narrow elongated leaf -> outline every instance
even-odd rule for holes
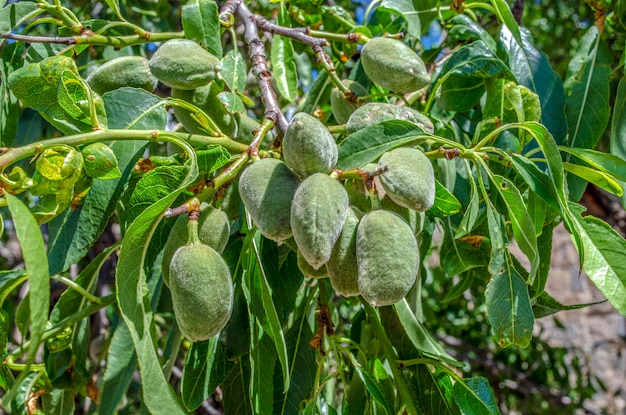
[[[45,330],[48,319],[50,300],[50,279],[46,251],[42,234],[34,218],[27,207],[17,197],[5,192],[6,201],[13,220],[16,235],[22,249],[22,254],[28,276],[29,289],[28,294],[30,321],[30,344],[27,350],[28,354],[26,361],[27,367],[34,362]],[[30,370],[24,369],[15,385],[19,385]],[[9,402],[17,391],[13,388],[4,396]]]
[[[271,59],[274,79],[281,95],[284,99],[291,102],[295,100],[297,89],[297,71],[296,64],[294,60],[294,51],[291,39],[280,35],[275,35],[271,45]],[[281,3],[281,7],[279,11],[278,20],[279,24],[285,27],[291,27],[289,15],[284,3]]]
[[[289,388],[290,381],[287,348],[280,322],[271,295],[265,272],[261,260],[262,257],[259,250],[261,234],[256,232],[252,239],[250,237],[248,248],[249,252],[248,267],[245,277],[245,289],[247,289],[246,296],[252,312],[261,324],[265,333],[273,340],[282,369],[283,373],[283,392],[286,392]]]
[[[469,42],[467,41],[482,40],[493,52],[497,52],[497,46],[495,41],[488,31],[484,29],[481,25],[473,21],[467,14],[457,14],[448,21],[454,25],[448,30],[448,35],[451,39]]]
[[[222,385],[224,411],[225,415],[250,415],[254,413],[251,408],[249,396],[250,369],[248,356],[244,356],[235,362],[235,366],[228,377]]]
[[[500,413],[494,394],[486,378],[480,377],[474,377],[469,379],[463,379],[456,382],[454,386],[454,397],[461,410],[464,414],[481,415],[499,415]]]
[[[533,311],[536,319],[552,315],[560,311],[564,311],[584,308],[593,305],[602,303],[607,300],[596,302],[583,304],[569,305],[563,305],[545,291],[535,299],[535,303],[533,305]]]
[[[247,70],[245,61],[242,55],[236,50],[229,50],[226,55],[222,60],[222,70],[221,75],[229,89],[233,92],[243,92],[246,86]]]
[[[189,154],[190,162],[188,173],[183,182],[169,194],[145,210],[135,219],[127,230],[123,242],[116,273],[116,290],[119,307],[125,322],[129,329],[137,355],[142,381],[142,393],[144,397],[143,401],[149,411],[179,414],[183,413],[174,396],[161,369],[153,337],[154,332],[151,327],[153,323],[151,310],[146,307],[144,287],[145,281],[144,261],[151,238],[164,212],[173,201],[198,175],[196,158],[193,150],[184,140],[176,140],[176,144],[180,146]]]
[[[508,53],[509,60],[508,64],[518,83],[527,87],[539,96],[541,104],[541,121],[559,144],[564,144],[567,133],[567,125],[564,111],[565,97],[562,81],[550,65],[547,55],[536,48],[532,43],[529,32],[525,29],[521,29],[521,37],[519,41],[507,27],[503,27],[500,36],[500,41]]]
[[[106,396],[106,399],[102,399],[98,407],[98,415],[112,415],[116,413],[120,402],[125,396],[134,374],[137,368],[137,356],[129,329],[122,319],[113,333],[110,345],[108,351],[107,363],[104,372],[100,389],[101,396]]]
[[[382,406],[386,410],[388,414],[394,413],[393,406],[393,402],[389,402],[385,394],[383,387],[367,369],[361,366],[352,353],[348,354],[348,355],[359,377],[365,386],[365,387],[374,400]]]
[[[362,167],[378,158],[384,153],[396,147],[410,143],[419,143],[429,137],[420,127],[407,121],[397,120],[389,120],[373,125],[364,128],[348,136],[338,147],[338,159],[337,168],[345,170]]]
[[[454,415],[460,413],[453,395],[453,386],[449,375],[438,369],[432,371],[427,365],[418,365],[409,380],[410,393],[415,397],[416,406],[420,414],[429,415]]]
[[[19,116],[19,101],[15,95],[10,91],[6,82],[1,82],[0,87],[0,145],[7,147],[12,145],[18,130]],[[7,79],[9,74],[23,66],[23,55],[25,47],[22,42],[16,42],[5,46],[0,51],[0,79]],[[0,9],[0,16],[4,9]],[[14,6],[21,3],[10,5]]]
[[[582,39],[574,57],[570,63],[565,84],[566,102],[565,110],[569,129],[569,147],[594,148],[607,125],[610,114],[609,94],[610,62],[609,54],[605,52],[601,42],[601,36],[596,26],[592,26]]]
[[[426,355],[445,361],[455,366],[463,366],[463,364],[450,356],[424,326],[416,318],[405,298],[393,305],[398,317],[408,336],[415,348]]]
[[[281,393],[279,388],[274,388],[274,414],[298,414],[300,410],[302,401],[307,399],[312,396],[317,366],[315,349],[309,346],[309,340],[314,336],[307,320],[307,314],[303,312],[301,317],[297,324],[286,333],[285,337],[288,348],[290,369],[290,387],[287,393]],[[282,376],[276,367],[274,374],[275,378],[274,385],[282,385]]]
[[[322,105],[329,102],[330,93],[333,85],[326,71],[322,71],[317,77],[311,86],[310,90],[307,93],[307,97],[302,106],[302,112],[312,113],[316,109]]]
[[[219,13],[217,3],[211,0],[191,0],[182,7],[182,23],[186,38],[194,40],[203,46],[210,52],[216,56],[221,57],[223,53],[219,20]]]
[[[520,29],[513,15],[509,6],[505,0],[490,0],[493,6],[499,19],[503,22],[507,29],[511,32],[518,43],[522,43]]]
[[[534,318],[527,286],[523,278],[508,261],[505,253],[501,251],[498,255],[493,255],[489,267],[492,277],[485,292],[486,303],[490,321],[498,344],[502,347],[507,347],[513,345],[524,347],[528,346],[532,337]]]
[[[257,319],[250,316],[252,325],[251,330],[253,334],[251,343],[250,358],[251,377],[249,395],[254,414],[268,413],[272,413],[273,409],[274,385],[273,381],[275,365],[277,358],[276,349],[270,336],[264,332]]]
[[[429,216],[436,217],[442,217],[454,215],[460,211],[461,205],[457,198],[437,180],[435,180],[435,187],[436,189],[434,205],[425,213]]]
[[[106,0],[106,2],[109,7],[115,14],[118,17],[122,20],[124,20],[124,17],[122,16],[118,0]]]
[[[521,250],[528,258],[531,263],[531,267],[529,281],[532,284],[539,266],[539,255],[535,230],[535,226],[530,217],[523,199],[519,191],[512,182],[504,177],[497,175],[490,175],[493,181],[496,189],[501,196],[505,203],[513,229],[513,233],[518,244]]]
[[[566,162],[564,162],[563,165],[565,170],[607,191],[618,196],[623,196],[623,190],[618,181],[609,173],[603,171],[599,171],[589,167]]]
[[[610,139],[610,153],[622,159],[622,160],[626,160],[626,80],[623,79],[619,82],[614,105]],[[622,197],[622,205],[626,207],[626,197]],[[622,187],[626,190],[626,183],[622,183]]]
[[[559,150],[572,155],[594,168],[611,175],[622,181],[626,181],[626,160],[622,157],[616,155],[588,149],[576,148],[571,148],[560,146]]]
[[[228,360],[226,355],[224,343],[219,340],[219,335],[205,341],[197,342],[192,343],[191,347],[187,355],[183,371],[181,383],[181,397],[186,409],[192,411],[198,408],[215,390],[226,378],[235,364]]]

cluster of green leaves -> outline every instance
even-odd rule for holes
[[[120,55],[149,55],[146,40],[161,41],[182,36],[195,40],[223,60],[219,97],[231,115],[264,114],[262,91],[246,79],[251,63],[238,48],[239,34],[228,22],[241,16],[223,14],[212,0],[190,0],[181,7],[181,19],[173,18],[168,1],[146,4],[109,0],[98,18],[82,18],[89,4],[5,3],[0,11],[0,35],[12,32],[73,38],[72,44],[3,42],[0,51],[0,141],[8,149],[0,158],[4,213],[9,214],[23,253],[24,267],[0,272],[0,337],[2,405],[18,415],[40,405],[46,414],[73,414],[86,396],[94,402],[89,411],[114,414],[125,399],[125,412],[183,413],[197,409],[220,386],[224,413],[377,413],[496,414],[500,410],[488,381],[446,352],[431,332],[462,337],[444,318],[452,310],[469,312],[466,298],[471,297],[475,316],[486,313],[497,347],[530,347],[535,320],[576,306],[561,305],[546,292],[553,227],[564,221],[578,250],[583,269],[619,312],[626,315],[626,272],[621,258],[626,242],[602,220],[581,214],[584,209],[577,203],[588,181],[621,197],[626,179],[625,94],[620,52],[605,46],[621,34],[626,1],[592,5],[606,12],[611,25],[591,25],[579,42],[563,82],[553,70],[548,56],[537,49],[526,29],[519,27],[504,0],[464,2],[383,0],[366,10],[364,24],[356,24],[352,4],[328,6],[319,1],[260,2],[252,12],[274,17],[284,28],[312,27],[312,35],[326,38],[333,68],[308,46],[282,33],[266,46],[281,109],[316,113],[335,132],[339,143],[338,169],[354,172],[396,146],[420,146],[433,161],[437,179],[436,203],[427,213],[419,241],[422,260],[437,252],[442,262],[436,273],[422,267],[422,277],[407,298],[394,305],[375,309],[359,299],[336,298],[325,280],[304,280],[294,251],[263,238],[248,220],[240,203],[235,205],[231,238],[223,255],[232,270],[236,301],[230,323],[215,339],[190,344],[182,339],[174,322],[169,295],[160,278],[161,252],[173,222],[162,218],[169,207],[181,205],[195,193],[226,209],[230,196],[227,188],[249,159],[248,146],[223,135],[193,135],[169,128],[167,105],[190,108],[201,126],[212,116],[188,103],[126,86],[97,96],[84,80],[89,68]],[[418,49],[433,71],[431,88],[401,98],[370,82],[358,61],[358,45],[371,37],[406,32],[405,42]],[[330,111],[330,90],[347,77],[366,87],[372,100],[410,105],[430,117],[436,126],[433,135],[406,121],[388,120],[346,136]],[[118,224],[123,238],[90,261],[83,260],[112,219]],[[115,294],[98,297],[98,272],[117,254]],[[448,36],[432,50],[422,52],[419,39],[436,19]],[[91,338],[89,317],[105,307],[112,318],[104,338]],[[69,286],[58,299],[51,297],[50,283],[53,278]],[[610,135],[610,153],[595,151],[602,134]],[[129,387],[138,368],[141,380],[139,397]],[[507,248],[515,240],[524,257],[517,259]],[[76,279],[68,279],[70,265],[83,265]],[[445,236],[439,248],[432,245],[436,228]],[[281,156],[278,148],[261,149],[262,156]],[[182,359],[182,377],[176,383],[172,375]],[[28,280],[27,297],[18,298],[19,287]],[[268,120],[254,134],[263,140]],[[47,222],[47,245],[38,224]],[[43,361],[36,360],[43,344]]]

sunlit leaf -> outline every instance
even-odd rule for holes
[[[454,386],[454,395],[457,403],[464,414],[481,415],[498,415],[500,412],[496,399],[487,379],[480,377],[474,377],[469,379],[462,379],[457,381]]]
[[[223,52],[222,47],[218,7],[215,1],[209,0],[190,0],[182,8],[182,25],[185,32],[185,38],[194,40],[203,46],[210,52],[216,56],[221,57]]]

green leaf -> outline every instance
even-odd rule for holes
[[[108,349],[107,360],[100,388],[100,394],[107,397],[101,400],[98,406],[98,415],[112,415],[117,413],[119,404],[125,396],[137,367],[137,355],[133,346],[133,341],[128,327],[122,319],[113,332],[111,341]]]
[[[6,201],[13,220],[15,232],[21,247],[29,284],[28,296],[30,316],[30,343],[27,350],[28,354],[26,361],[27,368],[34,362],[45,330],[48,319],[50,300],[50,278],[45,246],[42,234],[37,223],[27,207],[17,197],[5,192]],[[16,386],[22,381],[29,372],[26,368],[17,379]],[[4,396],[10,401],[17,391],[13,388]]]
[[[489,268],[492,277],[485,291],[485,296],[489,319],[498,343],[502,347],[507,347],[513,345],[524,347],[528,346],[532,337],[534,318],[527,286],[523,278],[510,263],[505,252],[500,251],[497,255],[492,256]]]
[[[471,43],[471,41],[482,40],[488,48],[494,52],[497,52],[497,46],[495,41],[487,31],[479,24],[475,22],[466,14],[457,14],[448,21],[453,25],[448,31],[448,36],[455,41],[460,41],[457,43]]]
[[[451,75],[446,80],[440,89],[437,101],[437,106],[444,110],[462,112],[470,110],[479,102],[485,91],[485,81],[483,80],[457,75]]]
[[[228,360],[226,355],[224,343],[219,340],[219,335],[205,341],[197,342],[192,343],[186,358],[183,371],[181,383],[181,397],[186,409],[190,411],[196,410],[215,390],[226,378],[235,364]]]
[[[120,178],[108,180],[95,180],[82,205],[75,209],[69,209],[48,223],[49,235],[49,247],[48,258],[52,275],[63,272],[86,255],[89,249],[99,237],[109,223],[109,219],[116,208],[120,196],[136,162],[142,154],[146,144],[139,141],[116,141],[108,144],[118,160],[118,166],[122,173]]]
[[[445,415],[460,414],[459,410],[453,396],[453,387],[450,376],[437,368],[433,372],[427,365],[417,365],[415,372],[411,374],[409,382],[410,391],[415,398],[416,405],[419,413],[426,415]]]
[[[103,180],[119,178],[121,177],[121,172],[119,169],[117,159],[112,149],[102,142],[95,142],[80,150],[83,157],[85,172],[90,176],[94,178],[98,178]]]
[[[110,9],[111,9],[120,20],[124,20],[124,18],[121,12],[118,0],[105,0]]]
[[[428,1],[420,0],[416,1],[408,0],[382,0],[379,6],[379,10],[397,14],[407,22],[407,33],[411,36],[418,39],[421,37],[422,25],[420,18],[420,13],[424,8],[424,3],[434,3]]]
[[[522,39],[519,27],[513,15],[509,6],[505,0],[490,0],[494,8],[499,20],[503,22],[506,27],[512,34],[518,43],[522,43]]]
[[[3,6],[0,10],[0,32],[2,34],[11,32],[14,28],[18,27],[22,22],[43,12],[43,10],[39,8],[36,2],[27,2],[17,2],[9,4],[4,4],[7,2],[3,2]]]
[[[605,300],[591,303],[571,305],[564,305],[562,304],[544,291],[534,300],[533,309],[535,319],[541,318],[552,315],[558,312],[583,308],[605,302]]]
[[[437,82],[446,82],[450,79],[455,81],[458,77],[473,78],[477,83],[482,79],[490,79],[494,78],[501,79],[513,79],[513,75],[505,64],[481,41],[478,41],[464,46],[455,51],[445,63]]]
[[[527,256],[531,264],[529,283],[532,284],[538,270],[540,257],[538,252],[537,241],[535,230],[535,225],[528,214],[528,210],[520,193],[514,183],[504,177],[497,175],[489,175],[495,184],[495,188],[505,202],[512,227],[515,239],[522,252]]]
[[[191,0],[182,7],[182,24],[186,39],[193,40],[205,47],[210,52],[216,56],[221,57],[223,53],[221,38],[221,32],[219,20],[219,13],[217,3],[211,0]]]
[[[292,102],[295,100],[297,91],[297,71],[296,64],[294,60],[294,49],[290,38],[279,35],[275,35],[271,44],[271,60],[273,71],[273,76],[280,95],[287,101]],[[291,27],[288,11],[282,2],[278,17],[278,23],[285,27]]]
[[[365,386],[365,387],[374,400],[380,404],[387,412],[388,415],[394,413],[393,406],[393,402],[389,402],[382,386],[369,371],[358,362],[352,353],[347,353],[359,377]]]
[[[566,103],[565,110],[569,131],[569,147],[594,148],[606,127],[610,116],[609,89],[609,81],[611,70],[610,66],[611,60],[601,43],[601,36],[596,26],[592,26],[581,40],[575,55],[570,63],[566,80],[564,85],[566,94]]]
[[[445,271],[447,276],[455,276],[463,273],[471,269],[488,266],[488,259],[484,252],[462,239],[452,239],[447,233],[441,247],[440,256],[441,266]],[[475,238],[481,238],[479,235]]]
[[[626,181],[626,162],[624,158],[611,154],[588,149],[576,148],[571,148],[560,146],[559,150],[572,155],[594,168],[615,177],[620,180]]]
[[[19,117],[19,100],[9,89],[6,82],[1,82],[0,87],[0,145],[7,147],[12,145],[18,131]],[[0,51],[0,79],[7,79],[10,73],[22,67],[23,63],[24,44],[20,42],[16,42],[11,44],[3,46]],[[7,9],[13,6],[27,3],[17,3],[0,10],[0,15]]]
[[[337,168],[345,170],[362,167],[371,162],[377,159],[386,152],[396,147],[410,143],[415,145],[429,137],[419,126],[404,120],[388,120],[377,124],[366,127],[348,136],[338,147],[338,159]]]
[[[455,240],[467,235],[476,227],[480,214],[480,202],[479,195],[474,177],[472,171],[468,162],[466,162],[467,175],[471,190],[471,194],[469,202],[466,208],[461,221],[454,236]]]
[[[462,379],[457,381],[454,386],[454,397],[461,410],[464,414],[481,415],[499,415],[500,413],[495,397],[487,379],[482,377],[474,377],[469,379]]]
[[[426,355],[459,367],[465,365],[449,355],[426,328],[425,328],[421,322],[416,319],[415,315],[407,303],[406,298],[393,305],[393,307],[399,320],[410,340],[415,348]]]
[[[290,386],[288,392],[284,394],[280,392],[279,388],[274,388],[274,414],[297,414],[300,410],[302,401],[312,397],[317,367],[316,354],[315,350],[309,344],[309,339],[314,336],[307,320],[307,313],[302,313],[301,317],[293,327],[286,333],[285,338],[288,348],[290,371]],[[274,374],[275,380],[274,385],[282,385],[282,378],[279,371],[275,369]]]
[[[146,209],[133,221],[125,233],[116,273],[116,290],[119,308],[125,322],[129,329],[137,354],[141,377],[143,403],[150,412],[165,412],[177,414],[184,413],[177,402],[161,368],[155,345],[152,316],[149,304],[146,303],[144,262],[151,239],[165,211],[178,195],[184,191],[186,187],[194,181],[198,174],[194,150],[184,140],[172,140],[190,155],[188,174],[178,187]]]
[[[437,180],[435,180],[435,187],[436,189],[434,205],[426,212],[427,215],[433,217],[442,217],[454,215],[460,211],[461,205],[457,198]]]
[[[250,320],[252,325],[251,330],[253,334],[250,353],[251,380],[250,385],[250,399],[252,406],[253,412],[257,414],[268,413],[272,413],[273,409],[274,384],[272,380],[274,376],[275,363],[277,359],[276,349],[270,336],[263,330],[258,321],[251,316]]]
[[[80,82],[77,88],[67,89],[69,84],[64,81],[64,76],[78,77],[78,70],[73,59],[63,56],[52,56],[38,63],[33,63],[23,67],[11,73],[7,80],[8,86],[25,107],[30,107],[34,109],[56,128],[68,135],[91,131],[93,127],[91,120],[78,106],[77,102],[87,102],[89,92],[84,89]]]
[[[599,171],[589,167],[566,162],[564,162],[563,166],[566,171],[575,175],[609,192],[618,196],[622,196],[624,192],[618,181],[609,173],[603,171]]]
[[[308,92],[305,100],[302,106],[302,112],[311,113],[318,108],[328,103],[330,98],[330,95],[333,85],[326,71],[322,71],[315,80]]]
[[[537,239],[537,243],[540,259],[540,263],[535,281],[530,288],[531,294],[531,298],[534,298],[544,292],[545,286],[547,282],[551,265],[553,235],[554,233],[554,229],[557,224],[554,220],[543,225],[541,232]]]
[[[243,57],[238,50],[229,50],[226,55],[222,60],[222,70],[221,75],[228,88],[233,92],[243,92],[246,86],[247,72],[246,63]]]
[[[164,130],[167,124],[168,114],[163,99],[142,89],[127,87],[123,87],[103,94],[103,98],[107,115],[110,120],[107,126],[111,129],[152,130]]]
[[[259,321],[264,331],[273,341],[283,373],[283,392],[287,392],[290,383],[287,348],[280,321],[272,298],[262,260],[262,255],[260,250],[261,236],[260,232],[250,232],[248,240],[244,245],[242,252],[248,257],[247,268],[244,277],[244,290],[251,312]]]
[[[4,301],[10,293],[20,285],[27,280],[28,276],[27,275],[26,270],[20,269],[15,270],[10,270],[0,271],[0,307],[2,307]]]
[[[529,32],[525,29],[521,29],[521,37],[519,41],[507,28],[503,27],[500,36],[500,40],[508,54],[508,64],[518,83],[525,86],[538,95],[541,103],[541,122],[560,144],[565,142],[567,131],[567,125],[564,112],[565,96],[562,82],[559,76],[552,68],[546,54],[535,48],[531,41]]]
[[[610,136],[610,153],[622,159],[622,160],[626,160],[626,80],[622,79],[618,83],[617,93],[614,105]],[[622,197],[622,206],[626,206],[626,197]],[[622,182],[622,187],[626,190],[626,184]]]
[[[581,236],[584,253],[583,268],[589,277],[621,315],[626,315],[626,277],[626,264],[623,260],[624,252],[626,252],[626,241],[609,225],[605,222],[592,216],[579,216],[582,209],[579,205],[572,204],[572,209],[577,213],[573,216],[576,232]]]
[[[73,415],[75,412],[75,405],[74,400],[76,393],[70,389],[53,389],[48,393],[44,394],[42,397],[42,405],[46,415]]]
[[[178,188],[188,174],[188,169],[184,166],[160,166],[144,174],[137,184],[130,199],[130,203],[124,215],[131,220],[135,218],[142,212],[164,197],[168,196],[172,190]]]
[[[224,415],[249,415],[253,414],[250,403],[249,390],[249,384],[251,377],[250,373],[249,360],[246,355],[235,362],[235,366],[228,377],[221,386],[223,397]]]

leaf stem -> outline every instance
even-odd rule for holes
[[[113,293],[99,299],[97,303],[93,303],[79,310],[75,313],[69,316],[55,324],[43,333],[41,340],[43,342],[55,336],[65,329],[79,322],[83,319],[93,314],[99,310],[113,304],[116,300],[116,295]],[[23,355],[30,345],[30,340],[28,340],[10,353],[11,359]]]
[[[389,363],[400,397],[400,401],[404,404],[405,413],[412,415],[417,415],[417,411],[404,377],[398,365],[398,356],[386,334],[377,311],[366,302],[362,301],[363,306],[368,319],[372,325],[374,332],[381,344],[386,357]]]
[[[63,283],[77,292],[90,302],[95,304],[99,304],[102,300],[101,298],[94,295],[87,291],[82,287],[69,278],[59,275],[49,277],[53,280]]]
[[[8,149],[4,154],[0,155],[0,172],[2,172],[10,165],[20,160],[40,154],[43,150],[61,145],[79,146],[80,145],[112,140],[143,140],[152,142],[167,141],[173,141],[181,139],[188,141],[191,145],[198,146],[205,146],[213,144],[220,145],[230,151],[241,153],[245,152],[248,147],[247,145],[233,140],[227,137],[211,137],[178,132],[170,132],[162,130],[134,130],[110,129],[108,130],[101,130],[61,137],[43,140],[20,147]]]

